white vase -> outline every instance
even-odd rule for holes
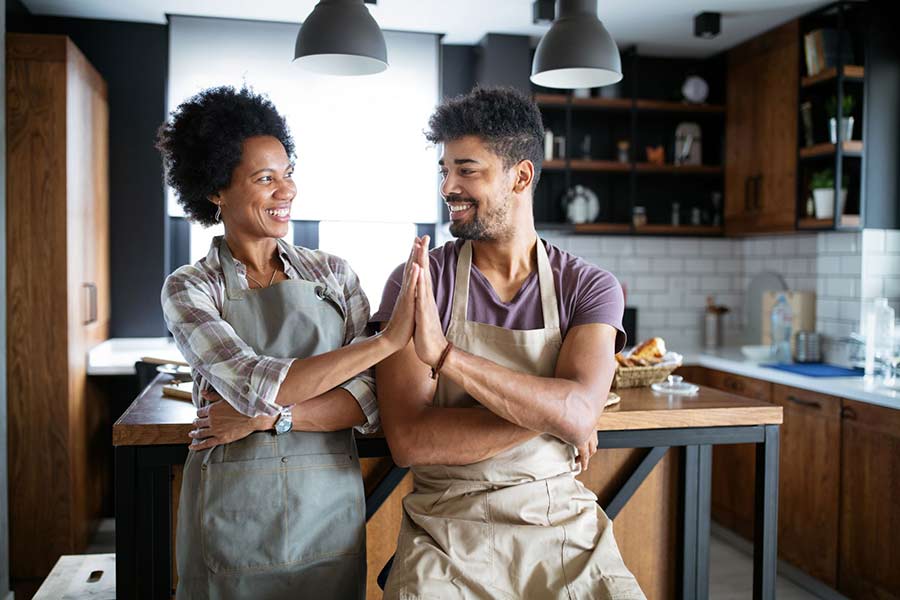
[[[845,117],[841,119],[842,130],[841,135],[842,141],[852,140],[852,136],[854,121],[854,117]],[[829,126],[830,140],[832,144],[837,144],[837,127],[836,118],[829,118]]]
[[[834,188],[813,189],[813,194],[815,206],[815,217],[818,219],[829,219],[834,217]],[[838,214],[842,214],[845,205],[847,193],[847,189],[841,189],[840,200],[838,208]]]

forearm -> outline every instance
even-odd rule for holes
[[[448,377],[463,388],[470,395],[495,414],[505,420],[529,430],[547,433],[573,445],[581,444],[593,430],[597,418],[596,407],[598,403],[590,388],[573,380],[555,377],[540,377],[508,369],[490,361],[463,351],[454,347],[448,355],[441,371],[441,377]]]
[[[304,404],[322,395],[369,368],[392,354],[397,350],[386,337],[379,335],[326,353],[303,359],[297,359],[292,363],[276,397],[276,402],[282,406]]]
[[[384,428],[394,461],[401,466],[438,465],[466,465],[488,459],[535,437],[539,434],[504,420],[487,410],[480,408],[425,408],[414,417]]]
[[[366,418],[356,398],[346,390],[342,388],[336,388],[325,393],[308,400],[292,410],[293,430],[298,431],[329,432],[347,429],[366,423]]]

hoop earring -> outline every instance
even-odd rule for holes
[[[217,209],[214,218],[216,222],[220,222],[221,220],[221,207],[217,205]]]

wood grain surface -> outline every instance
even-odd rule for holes
[[[603,431],[775,424],[782,423],[782,409],[770,403],[741,397],[702,386],[698,395],[686,397],[661,395],[653,392],[648,388],[633,388],[617,390],[622,399],[620,403],[604,411],[597,424],[598,431]],[[162,395],[162,387],[172,377],[161,374],[129,407],[113,426],[113,442],[114,446],[172,444],[187,443],[192,421],[195,417],[195,409],[190,402],[168,398]]]

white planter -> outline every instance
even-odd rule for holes
[[[818,219],[828,219],[834,217],[834,189],[830,188],[823,188],[812,190],[815,206],[815,217]],[[847,193],[847,189],[842,189],[838,209],[838,214],[842,214],[845,205]]]
[[[841,119],[842,130],[841,133],[841,140],[844,141],[851,140],[852,136],[854,121],[854,117],[846,117]],[[837,127],[836,118],[829,118],[829,126],[830,140],[832,144],[837,144]]]

